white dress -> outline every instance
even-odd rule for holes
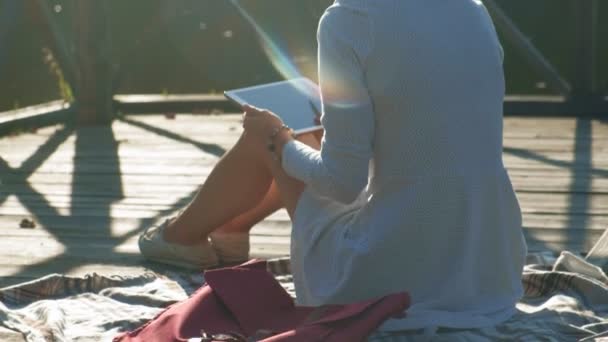
[[[291,257],[298,302],[304,305],[350,302],[401,291],[409,292],[413,301],[406,318],[389,320],[380,329],[387,331],[435,327],[472,328],[490,326],[507,319],[514,313],[515,304],[522,294],[521,276],[526,250],[521,228],[520,208],[502,160],[502,111],[504,92],[502,49],[486,9],[477,0],[337,0],[322,17],[318,30],[320,83],[323,99],[323,124],[326,130],[320,153],[296,141],[285,145],[282,162],[287,173],[307,184],[294,214]]]

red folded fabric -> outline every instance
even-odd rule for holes
[[[384,321],[391,317],[402,317],[404,311],[410,304],[410,299],[407,293],[398,293],[367,301],[344,305],[329,305],[318,308],[312,307],[297,307],[289,295],[266,269],[266,263],[262,261],[247,263],[236,267],[207,271],[205,275],[206,284],[199,289],[188,299],[169,307],[143,326],[131,332],[124,333],[114,338],[115,342],[136,341],[184,341],[194,337],[201,337],[201,330],[209,334],[237,333],[244,336],[251,336],[262,330],[273,332],[274,336],[261,340],[265,342],[334,341],[362,341]]]

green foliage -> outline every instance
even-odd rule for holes
[[[278,80],[283,77],[276,67],[291,63],[306,76],[316,78],[316,46],[315,33],[319,16],[334,0],[238,0],[241,5],[280,48],[282,54],[273,60],[266,54],[254,29],[242,17],[230,1],[206,0],[144,0],[108,1],[108,28],[111,41],[106,53],[120,77],[116,78],[117,93],[125,94],[150,93],[220,93],[225,89]],[[5,62],[0,65],[0,73],[7,82],[0,83],[0,111],[14,108],[17,101],[20,107],[57,99],[57,92],[63,101],[72,101],[73,94],[51,52],[46,48],[41,59],[40,46],[49,46],[48,38],[28,20],[26,15],[21,15],[5,46],[0,46],[6,56]],[[567,80],[571,81],[577,74],[575,23],[572,9],[577,0],[496,0],[525,34]],[[502,36],[506,54],[505,63],[508,94],[546,94],[551,92],[517,50]],[[604,91],[608,91],[608,0],[599,1],[598,54],[598,79]],[[67,43],[71,47],[76,35],[73,23],[72,3],[79,0],[53,0],[64,9],[53,14]]]
[[[42,49],[43,59],[49,70],[49,72],[56,78],[60,98],[64,101],[69,103],[74,101],[74,97],[70,86],[66,80],[60,67],[51,49],[44,47]]]

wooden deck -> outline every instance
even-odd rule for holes
[[[93,272],[109,274],[135,274],[155,265],[145,262],[138,253],[137,238],[143,229],[184,206],[194,194],[219,157],[233,144],[240,132],[239,115],[205,116],[178,115],[174,120],[159,115],[135,117],[115,122],[112,128],[93,127],[74,130],[60,126],[50,127],[33,132],[0,138],[0,287],[28,280],[51,273],[81,274]],[[608,226],[608,121],[561,118],[505,118],[505,160],[522,206],[526,236],[531,250],[562,250],[587,251]],[[290,225],[286,212],[280,211],[254,228],[252,240],[253,255],[263,257],[288,255]],[[32,229],[20,228],[20,222],[24,219],[34,220],[36,227]]]

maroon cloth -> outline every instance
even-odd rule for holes
[[[170,306],[153,319],[136,330],[122,334],[114,338],[114,342],[139,341],[185,341],[191,337],[201,337],[201,329],[210,334],[235,332],[245,336],[251,336],[262,330],[272,331],[274,336],[264,339],[263,342],[308,341],[362,341],[383,322],[390,317],[402,317],[404,311],[410,304],[410,299],[407,293],[400,293],[362,302],[345,305],[329,305],[318,308],[296,306],[289,295],[266,269],[266,263],[257,261],[244,264],[236,267],[207,271],[205,275],[206,284],[199,289],[188,299]]]

